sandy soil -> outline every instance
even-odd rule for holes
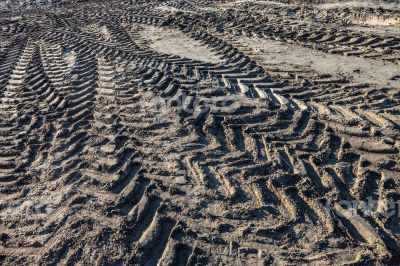
[[[326,3],[318,4],[317,6],[318,8],[329,9],[338,7],[342,8],[347,7],[352,7],[373,8],[382,8],[392,10],[400,10],[400,4],[395,1],[344,1],[340,3]]]
[[[272,1],[172,0],[50,1],[40,9],[25,8],[27,1],[20,0],[18,5],[0,14],[0,265],[400,265],[400,259],[400,49],[399,26],[394,22],[399,16],[399,9],[372,4],[355,5],[353,1]]]
[[[347,77],[356,83],[369,83],[384,86],[388,85],[400,88],[400,82],[392,78],[400,75],[400,68],[398,64],[389,62],[382,62],[365,58],[357,58],[341,55],[331,54],[293,44],[288,44],[284,42],[254,37],[247,37],[245,36],[240,38],[240,43],[261,55],[257,56],[267,65],[271,65],[275,64],[280,65],[284,64],[293,65],[297,67],[310,69],[321,74],[328,74],[341,75]]]
[[[167,29],[159,27],[147,26],[142,32],[143,37],[150,42],[150,47],[159,52],[169,54],[186,57],[194,60],[198,60],[211,63],[218,63],[222,61],[220,58],[209,49],[200,44],[200,42],[193,39],[189,37],[180,31],[175,29]]]

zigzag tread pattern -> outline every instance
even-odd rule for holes
[[[343,16],[309,5],[301,8],[291,1],[252,1],[126,0],[122,1],[57,1],[51,8],[19,9],[19,17],[8,11],[0,16],[0,39],[5,41],[0,51],[0,262],[4,265],[29,264],[58,265],[82,264],[95,265],[264,265],[337,264],[400,263],[399,211],[390,216],[379,215],[385,211],[378,206],[372,213],[360,207],[355,213],[344,207],[342,202],[397,202],[400,198],[400,93],[398,88],[374,83],[357,83],[343,76],[285,66],[277,67],[259,58],[262,51],[253,51],[239,40],[243,36],[294,44],[314,51],[393,64],[400,64],[400,46],[398,36],[329,27],[329,23],[364,23],[370,17],[382,19],[391,15],[390,23],[397,23],[398,11],[334,6]],[[219,62],[210,62],[155,45],[156,39],[147,35],[154,30],[170,38],[185,38],[210,53]]]

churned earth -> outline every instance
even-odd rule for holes
[[[209,0],[11,1],[0,2],[0,264],[5,265],[327,265],[400,264],[400,154],[400,8],[396,2],[358,1],[237,1]]]

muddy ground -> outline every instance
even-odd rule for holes
[[[400,54],[400,6],[394,1],[227,1],[195,0],[47,1],[38,2],[18,0],[0,4],[0,263],[4,265],[372,265],[396,265],[400,263]]]

